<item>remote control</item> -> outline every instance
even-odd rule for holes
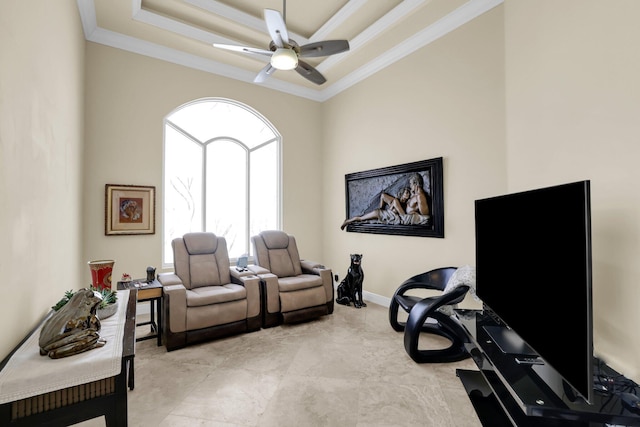
[[[536,357],[515,357],[515,359],[516,363],[524,365],[542,365],[545,363],[540,358]]]

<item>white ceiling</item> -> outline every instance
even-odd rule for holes
[[[263,18],[263,9],[268,8],[283,11],[289,36],[300,45],[317,41],[346,38],[350,44],[350,51],[323,58],[304,58],[307,62],[314,66],[327,78],[327,82],[320,86],[311,83],[294,71],[277,71],[260,85],[271,89],[322,102],[502,3],[504,0],[288,0],[284,9],[282,0],[77,0],[86,40],[223,76],[251,83],[259,71],[267,64],[268,58],[228,51],[212,47],[213,43],[232,44],[267,49],[270,39]]]

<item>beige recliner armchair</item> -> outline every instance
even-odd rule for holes
[[[177,238],[172,241],[174,257],[174,273],[159,274],[158,279],[163,286],[164,300],[164,341],[168,351],[194,343],[249,331],[259,330],[262,324],[260,279],[251,272],[239,272],[235,269],[231,269],[225,239],[212,233],[199,232],[186,234],[181,238]]]
[[[251,238],[254,250],[255,265],[249,268],[262,279],[263,291],[263,327],[270,327],[283,323],[294,323],[332,313],[334,308],[333,287],[332,274],[331,270],[317,263],[300,259],[295,238],[282,231],[269,230]]]

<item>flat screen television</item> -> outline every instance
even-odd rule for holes
[[[589,403],[593,398],[592,274],[590,202],[590,180],[582,181],[483,199],[475,201],[476,273],[477,296],[482,300],[484,308],[496,316],[506,328],[501,328],[503,332],[515,332],[526,344],[519,350],[504,350],[531,356],[532,350],[557,372],[566,383]]]

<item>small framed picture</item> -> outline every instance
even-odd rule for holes
[[[105,189],[105,235],[125,235],[148,234],[155,234],[155,186],[124,185],[106,184]]]

